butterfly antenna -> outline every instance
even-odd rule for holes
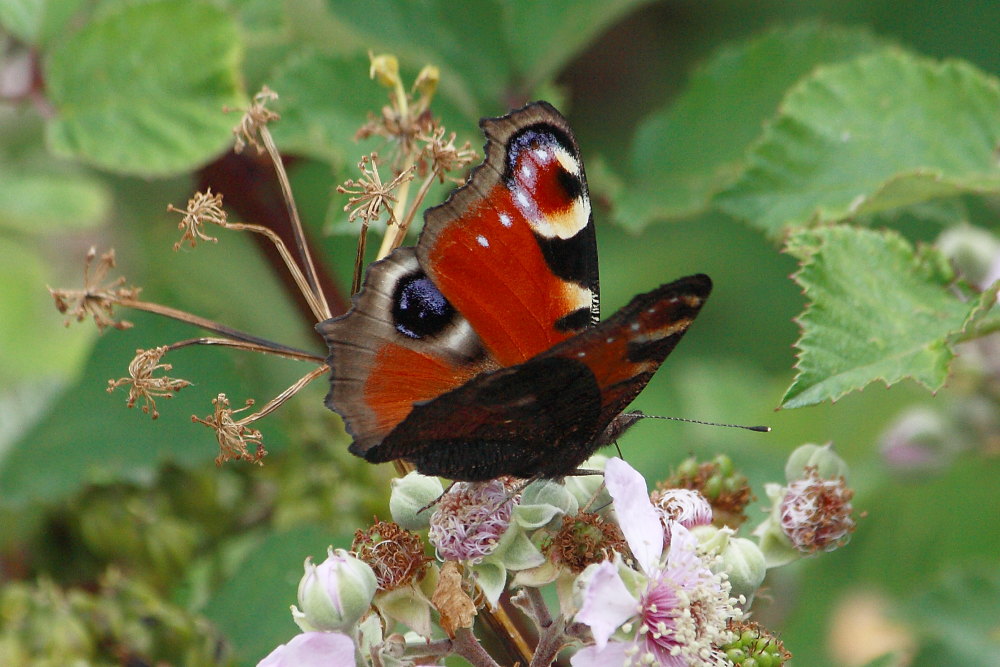
[[[771,427],[763,425],[751,426],[735,424],[720,423],[669,416],[651,415],[639,412],[626,413],[639,418],[650,418],[677,421],[705,425],[741,429],[758,432],[771,432]]]

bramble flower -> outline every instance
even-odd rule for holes
[[[143,413],[150,414],[153,420],[159,416],[155,402],[155,397],[170,398],[181,389],[190,385],[189,381],[165,376],[152,377],[156,371],[172,371],[172,365],[158,363],[168,348],[163,346],[148,350],[136,349],[136,355],[128,366],[129,377],[115,380],[109,378],[107,392],[111,393],[118,387],[130,385],[127,407],[132,408],[140,398],[146,401],[142,408]]]
[[[192,248],[196,246],[198,240],[214,243],[218,242],[218,238],[207,235],[204,231],[205,222],[221,226],[225,226],[227,222],[227,215],[222,208],[223,197],[221,193],[212,194],[209,187],[204,193],[198,191],[188,202],[185,210],[181,210],[168,203],[167,212],[181,213],[183,217],[177,228],[183,231],[181,239],[174,244],[173,248],[176,252],[186,241]]]
[[[581,575],[582,601],[576,620],[590,626],[596,644],[580,650],[570,661],[576,667],[593,667],[616,664],[655,664],[679,667],[694,665],[727,665],[720,648],[733,638],[728,626],[729,620],[743,617],[736,600],[729,597],[730,588],[726,576],[712,572],[708,562],[697,552],[697,541],[687,528],[675,522],[671,523],[670,549],[662,559],[664,541],[658,513],[650,501],[641,475],[618,458],[607,462],[605,478],[623,532],[639,568],[639,572],[626,568],[619,559],[592,566]]]
[[[258,663],[258,667],[356,667],[354,641],[348,636],[335,632],[305,632],[294,637],[286,644],[280,645]]]
[[[818,551],[831,551],[845,544],[856,527],[852,515],[852,504],[853,490],[847,487],[845,478],[822,479],[815,468],[808,468],[806,478],[792,482],[788,487],[780,506],[780,526],[795,548],[804,553],[814,553]]]
[[[90,315],[101,332],[107,327],[123,330],[133,327],[131,322],[115,320],[113,316],[114,305],[123,301],[136,299],[142,288],[130,287],[123,287],[126,281],[125,277],[120,277],[106,285],[102,285],[111,269],[116,266],[115,253],[113,249],[103,254],[95,266],[96,248],[92,246],[86,254],[84,272],[84,287],[80,289],[49,289],[58,311],[69,316],[65,322],[66,327],[74,320],[81,322]]]
[[[743,510],[753,498],[747,477],[736,470],[730,456],[718,455],[708,462],[699,463],[694,457],[690,457],[682,462],[674,474],[658,487],[662,489],[673,488],[697,490],[708,502],[712,508],[714,523],[719,526],[729,525],[736,528],[746,520]]]
[[[412,470],[402,478],[396,478],[390,481],[391,489],[389,503],[390,512],[394,521],[403,528],[409,530],[420,530],[428,527],[430,519],[432,515],[431,506],[435,504],[444,492],[443,486],[438,478],[424,475]]]
[[[475,564],[493,552],[510,523],[513,506],[520,501],[519,496],[510,496],[511,485],[502,479],[479,483],[456,482],[441,498],[431,519],[428,539],[433,544],[440,559],[447,561],[470,561]]]
[[[771,515],[754,530],[769,567],[776,567],[819,551],[831,551],[846,544],[855,527],[851,500],[854,492],[846,484],[847,465],[828,445],[804,444],[791,453],[786,464],[787,486],[774,483],[765,485],[765,491],[772,503]]]
[[[424,555],[424,544],[418,535],[402,528],[395,523],[376,520],[367,530],[357,530],[350,551],[370,566],[376,576],[378,590],[389,591],[408,585],[413,581],[422,578],[430,559]]]
[[[313,564],[310,556],[304,563],[305,573],[298,587],[299,608],[292,607],[293,619],[304,632],[323,631],[350,632],[370,608],[377,586],[375,574],[367,564],[344,550],[329,547],[327,558],[318,566]]]
[[[698,526],[703,526],[711,524],[713,519],[712,507],[708,502],[699,492],[688,489],[657,489],[650,494],[650,499],[657,511],[666,537],[668,533],[667,528],[671,522],[677,522],[689,529]]]

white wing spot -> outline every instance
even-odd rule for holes
[[[639,331],[640,329],[640,323],[636,322],[634,322],[630,325],[630,329],[633,331]]]
[[[535,154],[540,161],[546,161],[550,156],[548,150],[543,148],[535,149]]]
[[[530,201],[527,195],[523,190],[519,190],[516,196],[517,200],[522,206],[527,207],[530,205]]]
[[[576,353],[576,355],[577,357],[582,358],[586,356],[586,352],[584,351],[580,351]]]
[[[609,344],[613,343],[616,339],[614,338],[616,337],[610,336],[606,338],[606,343]]]
[[[523,165],[521,169],[521,174],[524,180],[529,181],[533,180],[533,171],[529,165]]]
[[[485,236],[480,234],[481,235],[477,235],[476,240],[479,245],[487,249],[490,245],[488,240]]]
[[[656,307],[651,307],[646,310],[647,314],[653,314],[657,311]]]
[[[500,213],[500,219],[501,225],[506,228],[510,228],[512,226],[512,222],[510,216],[505,213]]]

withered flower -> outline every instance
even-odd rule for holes
[[[475,161],[478,155],[471,148],[471,143],[467,141],[462,147],[456,148],[454,144],[456,133],[451,132],[445,141],[445,128],[435,124],[430,132],[426,134],[421,134],[418,138],[425,143],[421,159],[429,160],[431,169],[441,183],[445,183],[445,174],[454,170],[461,169]],[[463,179],[457,178],[452,178],[453,182],[461,183]]]
[[[349,179],[336,188],[338,193],[352,195],[343,209],[350,212],[347,220],[352,221],[360,217],[366,224],[378,219],[383,208],[388,212],[390,225],[396,221],[392,205],[397,200],[393,193],[402,184],[412,179],[412,169],[406,169],[387,183],[382,182],[378,169],[378,153],[373,153],[368,156],[363,156],[358,165],[363,175],[359,180]]]
[[[198,240],[215,243],[219,240],[205,233],[203,227],[207,223],[223,226],[227,224],[227,216],[222,207],[223,197],[221,193],[212,194],[209,187],[205,193],[198,192],[188,201],[186,209],[182,210],[169,204],[167,208],[169,212],[181,213],[183,217],[177,227],[183,232],[180,240],[174,244],[173,248],[176,252],[186,241],[191,247],[195,247]]]
[[[137,349],[135,356],[128,366],[129,377],[121,378],[117,380],[109,379],[107,391],[111,393],[118,387],[130,385],[127,407],[132,408],[140,398],[146,401],[142,408],[143,413],[150,414],[153,420],[160,416],[156,408],[155,398],[170,398],[181,389],[190,385],[189,381],[165,376],[153,377],[154,373],[158,371],[169,372],[173,365],[158,363],[168,349],[165,345],[147,350]]]
[[[236,138],[234,146],[235,153],[241,153],[248,144],[255,147],[259,153],[264,153],[266,149],[260,138],[261,132],[269,122],[280,119],[280,115],[266,108],[266,103],[278,99],[278,95],[267,87],[263,86],[260,92],[255,95],[251,104],[242,117],[239,124],[232,130]]]
[[[135,300],[142,288],[123,286],[127,280],[122,276],[106,285],[102,285],[111,269],[116,266],[114,249],[103,254],[95,266],[96,249],[91,247],[86,256],[84,272],[84,289],[49,289],[58,311],[69,316],[65,322],[67,327],[74,320],[80,322],[89,316],[93,318],[99,330],[103,331],[106,326],[122,330],[132,327],[132,322],[115,320],[113,313],[114,305],[124,300]]]
[[[253,399],[248,399],[244,407],[233,411],[225,394],[220,394],[213,400],[214,414],[203,419],[192,415],[192,420],[215,430],[220,449],[220,455],[215,459],[217,466],[229,460],[242,460],[262,465],[262,460],[267,453],[263,445],[261,432],[248,426],[254,416],[253,414],[241,420],[234,420],[233,416],[250,408],[254,405]],[[249,449],[250,444],[256,448],[252,454]]]

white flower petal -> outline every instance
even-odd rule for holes
[[[637,471],[618,457],[608,460],[605,470],[605,480],[608,490],[614,501],[614,506],[619,525],[631,550],[643,571],[648,574],[654,572],[657,568],[663,548],[664,536],[658,513],[649,499],[645,480]]]
[[[586,647],[577,652],[570,660],[572,667],[608,667],[626,664],[627,655],[626,650],[631,644],[619,642],[611,642],[601,649],[595,646]]]
[[[638,601],[627,589],[619,574],[616,566],[608,560],[593,567],[583,593],[583,600],[580,611],[576,615],[576,620],[589,625],[598,648],[603,649],[607,644],[609,638],[621,625],[637,614]]]

